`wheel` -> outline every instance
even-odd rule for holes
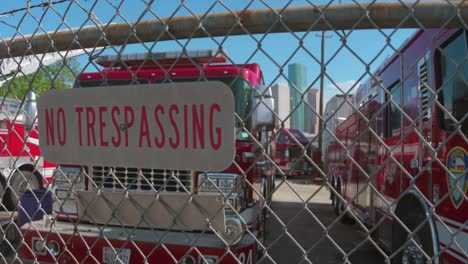
[[[265,249],[262,247],[266,247],[265,243],[266,239],[265,240],[266,233],[265,231],[266,227],[266,223],[265,214],[263,211],[265,211],[265,208],[260,214],[259,227],[258,237],[257,238],[259,242],[257,246],[257,259],[259,259],[263,257],[265,253]]]
[[[5,188],[3,182],[0,181],[0,211],[3,210],[5,210]]]
[[[336,196],[334,192],[334,190],[338,190],[336,188],[335,182],[333,180],[331,183],[330,193],[330,197],[332,205],[332,206],[334,209],[335,215],[337,211],[336,208]]]
[[[272,204],[271,203],[269,195],[269,185],[268,181],[264,176],[261,181],[261,183],[260,192],[263,198],[263,199],[260,203],[261,217],[260,219],[261,221],[262,226],[266,220],[268,216],[268,212],[267,205],[268,207]]]
[[[32,172],[28,171],[17,171],[10,177],[9,182],[7,193],[5,203],[8,209],[12,210],[16,210],[23,193],[28,189],[39,189],[40,185],[37,178]]]
[[[260,202],[260,208],[259,221],[258,236],[257,238],[259,242],[257,246],[257,259],[258,259],[262,258],[265,253],[265,251],[261,245],[265,246],[265,236],[266,224],[268,216],[268,209],[265,207],[271,205],[269,201],[269,194],[268,181],[264,178],[262,178],[260,190],[261,193],[264,198],[264,200]]]
[[[350,215],[347,208],[346,207],[346,201],[342,200],[345,198],[340,198],[339,196],[343,197],[341,191],[341,187],[340,182],[337,186],[337,190],[336,190],[339,195],[335,195],[336,199],[335,204],[335,212],[337,213],[337,217],[341,215],[340,222],[347,225],[352,225],[355,223],[355,219],[351,216]]]
[[[330,192],[332,193],[333,200],[332,198],[332,207],[333,205],[334,212],[336,216],[339,216],[340,212],[339,206],[340,202],[340,199],[338,195],[337,196],[334,192]],[[340,191],[340,185],[335,184],[333,187],[335,190],[335,191],[339,193]]]
[[[399,263],[408,264],[428,263],[429,262],[425,255],[426,254],[431,258],[434,256],[434,242],[431,236],[431,229],[428,221],[415,233],[412,235],[408,234],[402,226],[396,221],[394,221],[392,229],[392,252],[398,252],[392,260],[393,264]],[[407,210],[405,214],[399,217],[402,222],[412,231],[417,229],[421,223],[425,222],[425,214],[421,212],[423,210],[417,210],[414,212]],[[424,250],[425,254],[420,249]],[[432,259],[430,262],[434,262]]]
[[[268,206],[271,208],[272,205],[273,193],[275,190],[276,186],[275,182],[275,178],[273,177],[270,178],[270,183],[268,189]],[[269,210],[267,214],[268,216],[270,215],[270,211]]]

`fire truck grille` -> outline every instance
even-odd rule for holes
[[[134,168],[112,167],[93,166],[92,174],[91,176],[93,181],[92,185],[94,189],[100,189],[125,190],[125,189],[139,191],[161,191],[184,192],[191,192],[191,176],[190,171],[176,171],[157,169],[142,169]]]

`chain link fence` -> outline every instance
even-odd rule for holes
[[[467,263],[468,247],[468,140],[467,33],[468,5],[463,1],[370,2],[352,1],[166,1],[25,1],[1,5],[0,55],[1,85],[0,139],[2,144],[0,159],[0,257],[4,263],[436,263]]]

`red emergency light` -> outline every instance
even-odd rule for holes
[[[98,57],[95,61],[98,64],[104,67],[110,67],[114,68],[119,67],[165,67],[163,68],[172,67],[180,67],[206,64],[219,63],[224,63],[227,61],[226,52],[223,50],[218,50],[202,50],[180,51],[157,52],[139,53],[133,53],[118,55],[103,55]]]

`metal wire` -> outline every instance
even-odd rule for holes
[[[165,3],[154,1],[62,1],[30,1],[8,5],[0,14],[0,21],[4,28],[0,41],[0,87],[3,93],[0,102],[0,196],[0,256],[5,263],[217,263],[464,263],[468,262],[467,205],[468,176],[467,99],[467,34],[468,5],[463,1],[370,2],[352,1],[293,2],[250,1],[242,4],[225,1]],[[117,156],[126,149],[112,149],[105,154],[115,158],[111,167],[104,158],[81,165],[83,151],[78,148],[71,151],[76,159],[74,165],[48,160],[49,131],[56,129],[60,140],[60,123],[52,123],[37,110],[35,97],[58,96],[58,89],[77,92],[113,86],[127,85],[129,90],[136,85],[204,81],[221,80],[235,95],[235,149],[230,167],[223,171],[199,171],[184,169],[127,166],[126,160],[137,158],[150,160],[140,154]],[[303,75],[304,83],[296,83],[290,65],[298,61],[311,70]],[[126,134],[131,125],[126,112],[123,124],[113,116],[106,122]],[[313,116],[319,128],[313,133],[295,121],[299,115],[307,125]],[[95,112],[86,116],[86,133],[95,135]],[[253,127],[260,112],[275,123]],[[200,62],[194,50],[210,49],[217,50]],[[289,91],[285,99],[269,89],[277,84]],[[47,106],[66,108],[68,103],[57,100]],[[119,100],[111,93],[98,104]],[[87,105],[78,95],[72,107]],[[328,104],[312,97],[313,93],[329,99]],[[139,59],[128,59],[133,52],[141,53]],[[154,156],[161,158],[170,152],[155,152]],[[132,102],[123,100],[122,106],[130,107]],[[199,94],[200,99],[210,98],[210,94]],[[162,58],[176,54],[177,58]]]

